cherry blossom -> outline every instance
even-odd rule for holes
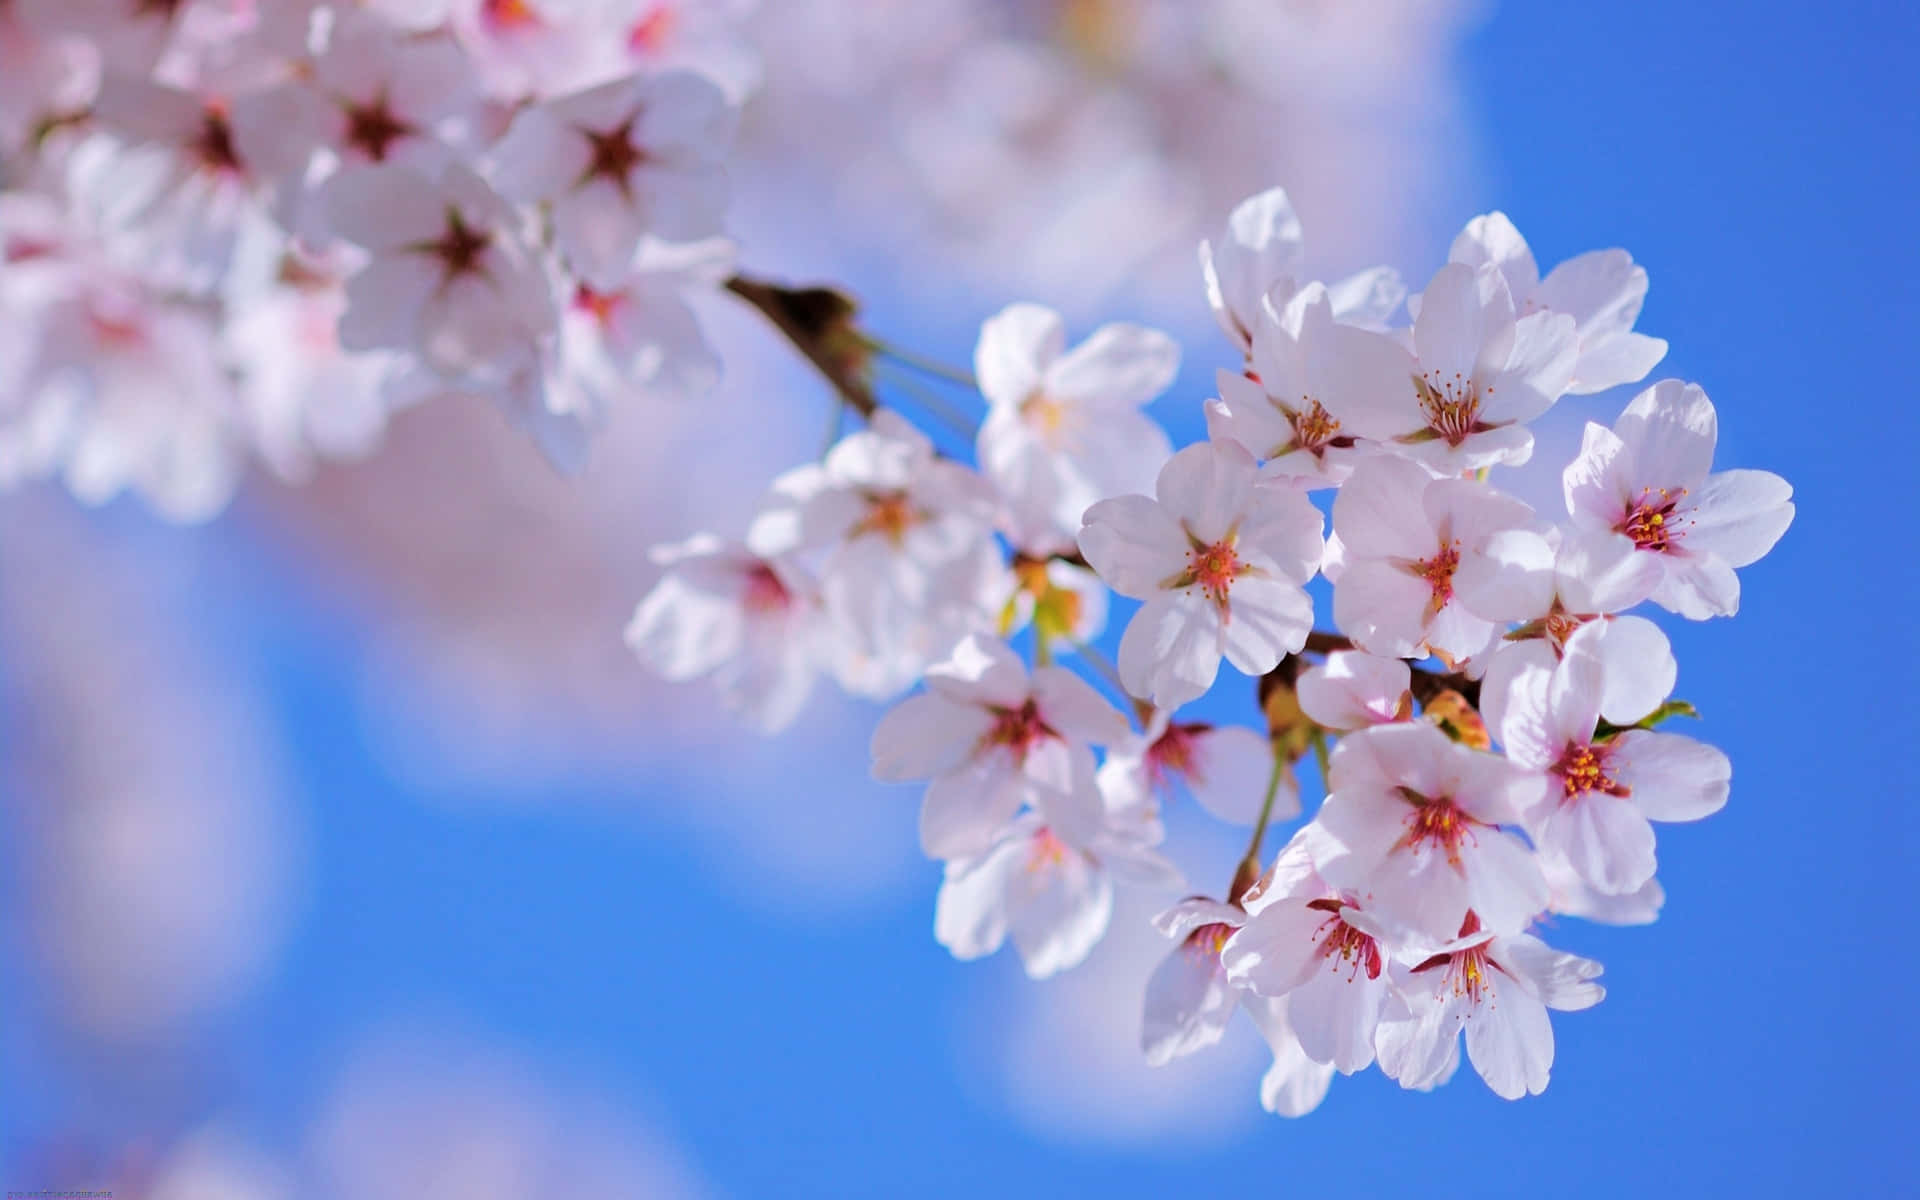
[[[1499,269],[1511,293],[1513,304],[1521,316],[1542,311],[1573,316],[1579,351],[1567,392],[1579,396],[1642,380],[1665,357],[1667,342],[1632,331],[1648,288],[1647,273],[1623,250],[1589,251],[1559,264],[1543,280],[1528,244],[1504,213],[1494,212],[1472,219],[1450,247],[1450,261],[1476,267],[1489,262]]]
[[[1315,867],[1330,884],[1354,894],[1364,909],[1391,923],[1444,939],[1472,908],[1489,928],[1516,932],[1547,906],[1548,889],[1524,841],[1504,828],[1515,825],[1538,789],[1532,778],[1503,758],[1458,745],[1429,723],[1419,722],[1380,726],[1346,736],[1333,753],[1329,795],[1315,819],[1326,836],[1314,846]]]
[[[1107,496],[1144,491],[1173,452],[1165,432],[1139,409],[1163,392],[1178,371],[1179,346],[1163,333],[1135,325],[1104,325],[1071,351],[1065,350],[1064,324],[1057,313],[1035,304],[1010,305],[983,324],[975,355],[975,370],[989,409],[976,441],[981,470],[1006,499],[1009,535],[1021,550],[1043,554],[1071,548],[1087,507]]]
[[[1414,657],[1431,651],[1458,662],[1487,650],[1500,632],[1495,622],[1470,610],[1455,586],[1457,575],[1472,570],[1495,534],[1536,524],[1528,506],[1487,486],[1467,480],[1433,480],[1419,464],[1400,459],[1380,458],[1361,463],[1338,493],[1333,506],[1333,526],[1341,551],[1334,596],[1334,614],[1338,625],[1362,647],[1379,656]]]
[[[1271,671],[1282,655],[1300,649],[1311,626],[1311,607],[1302,588],[1318,567],[1323,519],[1300,492],[1261,483],[1251,456],[1235,442],[1208,442],[1183,449],[1159,472],[1154,499],[1139,494],[1101,501],[1089,510],[1078,542],[1089,563],[1117,593],[1147,601],[1127,627],[1119,651],[1119,672],[1129,691],[1169,709],[1197,697],[1212,685],[1222,655],[1248,675]]]
[[[1542,1092],[1547,1085],[1555,1044],[1547,1010],[1574,1011],[1590,1007],[1604,996],[1604,987],[1591,981],[1601,973],[1600,963],[1554,950],[1528,934],[1498,935],[1470,913],[1462,922],[1458,937],[1395,969],[1396,978],[1412,1009],[1407,1017],[1382,1023],[1377,1038],[1382,1070],[1408,1089],[1430,1087],[1453,1070],[1458,1060],[1459,1033],[1464,1029],[1468,1058],[1491,1090],[1507,1100]]]
[[[1415,360],[1409,372],[1413,384],[1381,397],[1371,419],[1392,428],[1392,448],[1446,475],[1498,464],[1520,464],[1532,454],[1533,438],[1525,423],[1543,415],[1570,386],[1579,346],[1574,317],[1541,311],[1518,317],[1505,279],[1491,263],[1477,269],[1455,262],[1441,268],[1423,294],[1411,336]]]
[[[1651,598],[1660,605],[1691,620],[1736,613],[1739,603],[1739,582],[1734,570],[1763,558],[1783,534],[1794,514],[1790,484],[1770,472],[1744,469],[1709,474],[1717,435],[1717,415],[1705,392],[1696,385],[1665,379],[1637,395],[1611,430],[1589,422],[1579,456],[1565,469],[1564,484],[1568,509],[1576,527],[1593,532],[1613,531],[1630,539],[1641,556],[1658,564],[1663,572]]]
[[[921,845],[930,858],[956,858],[981,853],[1023,804],[1036,808],[1056,831],[1084,840],[1102,825],[1105,813],[1091,746],[1113,744],[1126,736],[1126,719],[1078,676],[1060,667],[1039,667],[1029,675],[1022,661],[1000,641],[974,635],[961,642],[950,659],[927,669],[928,690],[899,702],[877,725],[872,742],[874,776],[884,782],[931,778],[921,815]]]
[[[651,557],[666,572],[639,605],[625,633],[628,646],[661,676],[677,682],[712,675],[730,706],[763,731],[774,732],[790,724],[802,709],[821,667],[823,623],[815,586],[798,563],[786,557],[764,558],[704,533],[679,544],[656,548]]]
[[[1387,336],[1337,323],[1326,287],[1312,282],[1295,294],[1281,311],[1264,304],[1254,324],[1249,373],[1241,374],[1222,369],[1216,379],[1221,398],[1207,406],[1208,430],[1213,439],[1234,439],[1265,460],[1263,475],[1272,478],[1299,478],[1311,486],[1337,485],[1347,477],[1357,459],[1375,452],[1361,439],[1392,437],[1392,422],[1381,422],[1376,398],[1402,390],[1411,371],[1407,353]]]
[[[1189,897],[1154,918],[1155,929],[1178,944],[1148,979],[1141,1035],[1142,1049],[1149,1063],[1155,1067],[1219,1042],[1240,1000],[1237,989],[1229,986],[1222,960],[1222,947],[1247,918],[1240,908],[1203,897]]]
[[[825,608],[837,631],[834,669],[844,686],[860,694],[887,698],[906,689],[967,634],[990,627],[1003,568],[991,539],[992,497],[983,480],[960,464],[936,457],[927,437],[889,411],[878,414],[870,428],[844,437],[820,464],[793,469],[774,481],[770,498],[748,532],[748,544],[763,555],[798,553],[816,556]]]
[[[1179,874],[1128,825],[1108,825],[1083,842],[1047,825],[1038,813],[1025,813],[1006,826],[982,855],[948,861],[936,905],[935,938],[958,959],[973,959],[995,953],[1010,935],[1030,978],[1043,978],[1079,964],[1105,934],[1112,914],[1114,876],[1163,885],[1178,882]]]
[[[410,166],[392,164],[341,171],[326,189],[329,218],[334,231],[377,257],[346,282],[347,306],[340,319],[340,342],[348,350],[394,348],[418,352],[427,364],[445,376],[498,378],[530,363],[538,351],[538,339],[551,332],[557,318],[543,278],[518,233],[512,210],[476,174],[455,163],[436,179]]]
[[[1325,729],[1347,732],[1408,719],[1412,714],[1411,671],[1401,659],[1375,657],[1362,651],[1339,651],[1329,654],[1323,663],[1306,670],[1295,683],[1299,701],[1306,714]]]
[[[1257,821],[1270,783],[1275,782],[1275,753],[1267,736],[1243,726],[1217,726],[1204,722],[1174,722],[1167,710],[1156,710],[1145,731],[1111,750],[1100,770],[1102,788],[1122,804],[1151,807],[1183,790],[1215,818],[1233,825],[1251,826]],[[1300,812],[1298,788],[1290,772],[1280,772],[1270,819],[1288,820]]]
[[[1330,1064],[1317,1063],[1306,1054],[1296,1035],[1290,1019],[1288,1000],[1247,997],[1242,1003],[1265,1039],[1273,1056],[1273,1063],[1263,1076],[1260,1087],[1261,1104],[1265,1110],[1276,1115],[1290,1117],[1304,1116],[1318,1107],[1328,1091],[1334,1071]]]
[[[1732,766],[1722,752],[1679,735],[1632,728],[1608,737],[1597,734],[1605,669],[1584,638],[1576,638],[1568,653],[1551,671],[1535,669],[1516,679],[1500,732],[1508,756],[1516,765],[1544,776],[1544,788],[1523,816],[1536,845],[1566,860],[1580,879],[1604,895],[1631,894],[1646,885],[1655,874],[1655,837],[1648,820],[1691,821],[1716,813],[1726,802]]]
[[[735,115],[717,86],[690,71],[636,75],[525,109],[493,150],[493,176],[504,194],[515,201],[547,203],[556,241],[572,269],[588,284],[611,289],[625,281],[643,236],[650,234],[669,241],[693,241],[722,233],[726,180],[721,161]]]

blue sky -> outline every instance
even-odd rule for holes
[[[1707,718],[1695,731],[1733,757],[1733,801],[1709,822],[1660,831],[1667,910],[1654,927],[1622,931],[1569,924],[1556,940],[1605,961],[1609,997],[1593,1011],[1559,1017],[1554,1083],[1543,1097],[1509,1105],[1466,1074],[1434,1096],[1406,1094],[1376,1074],[1338,1082],[1323,1109],[1299,1123],[1261,1117],[1205,1144],[1084,1145],[1036,1136],[977,1085],[962,1030],[1017,972],[1011,960],[956,965],[929,937],[937,868],[918,868],[909,887],[829,920],[780,914],[693,836],[608,817],[626,793],[698,796],[698,772],[674,767],[579,790],[587,803],[477,804],[531,796],[429,796],[387,774],[367,744],[350,681],[357,637],[336,613],[302,611],[295,582],[241,572],[204,583],[207,601],[256,658],[289,737],[312,830],[311,895],[278,978],[219,1035],[220,1054],[188,1090],[246,1113],[264,1140],[290,1137],[345,1046],[366,1028],[400,1019],[469,1028],[585,1078],[661,1122],[723,1195],[1164,1195],[1256,1187],[1308,1194],[1643,1195],[1899,1194],[1920,1169],[1908,1126],[1916,1109],[1912,919],[1917,833],[1910,765],[1920,644],[1913,343],[1920,312],[1917,19],[1905,4],[1502,4],[1463,46],[1461,66],[1480,161],[1457,212],[1435,214],[1433,261],[1401,264],[1416,278],[1439,262],[1448,232],[1486,207],[1510,213],[1546,264],[1593,246],[1628,246],[1654,278],[1642,325],[1675,348],[1659,372],[1701,382],[1721,410],[1720,466],[1768,467],[1795,483],[1799,517],[1774,554],[1746,572],[1739,618],[1697,625],[1665,620],[1681,664],[1680,690]],[[792,802],[830,807],[840,791],[866,787],[861,761],[807,759],[801,742],[743,742],[741,754],[808,771]],[[101,1081],[80,1075],[7,1101],[26,1131]],[[159,537],[246,553],[246,527]],[[9,1070],[51,1069],[42,1049],[7,1037]],[[1610,420],[1620,396],[1578,410]]]

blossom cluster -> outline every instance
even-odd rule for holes
[[[1171,337],[1136,325],[1108,324],[1070,348],[1059,316],[1037,304],[1014,304],[983,323],[973,369],[987,406],[972,467],[946,456],[892,410],[777,480],[740,541],[703,536],[658,552],[666,571],[627,631],[633,649],[672,679],[713,675],[735,703],[770,731],[794,718],[818,675],[860,696],[900,699],[872,735],[873,773],[884,781],[927,781],[919,819],[923,851],[945,864],[934,933],[960,959],[990,955],[1009,940],[1036,979],[1078,965],[1108,930],[1116,887],[1178,888],[1181,875],[1163,854],[1162,806],[1182,796],[1253,835],[1226,888],[1178,902],[1155,922],[1177,946],[1144,987],[1142,1050],[1156,1064],[1213,1044],[1243,1007],[1274,1049],[1264,1105],[1294,1115],[1317,1106],[1333,1075],[1375,1065],[1409,1089],[1437,1086],[1467,1057],[1492,1090],[1509,1099],[1544,1089],[1554,1053],[1548,1010],[1579,1010],[1601,999],[1600,964],[1550,947],[1529,931],[1548,916],[1646,924],[1661,908],[1653,823],[1703,819],[1726,803],[1732,767],[1716,748],[1654,726],[1691,708],[1672,696],[1678,670],[1666,636],[1639,605],[1697,620],[1736,612],[1741,569],[1767,553],[1793,517],[1788,484],[1763,470],[1713,471],[1716,411],[1699,386],[1667,379],[1640,390],[1610,427],[1593,422],[1561,476],[1564,509],[1542,513],[1498,485],[1533,455],[1533,423],[1562,399],[1643,381],[1667,345],[1634,330],[1648,278],[1623,250],[1584,253],[1542,276],[1523,238],[1502,213],[1475,218],[1418,295],[1382,267],[1330,284],[1298,278],[1302,229],[1280,189],[1248,199],[1200,253],[1207,294],[1234,356],[1204,409],[1208,439],[1178,450],[1143,408],[1174,383],[1180,351]],[[1222,660],[1257,686],[1263,729],[1186,719],[1180,711],[1220,684]],[[1326,797],[1269,864],[1260,852],[1269,826],[1302,814],[1299,773],[1312,754]],[[1096,646],[1114,596],[1135,602],[1111,666]],[[1329,583],[1332,630],[1315,629],[1314,578]]]
[[[320,459],[370,450],[392,410],[443,394],[492,400],[561,467],[577,466],[610,405],[644,391],[685,392],[709,386],[719,370],[686,299],[725,281],[733,253],[724,236],[727,154],[750,55],[720,5],[678,6],[655,0],[561,3],[544,0],[291,0],[267,5],[231,0],[10,0],[0,5],[0,487],[51,476],[91,503],[131,490],[174,519],[202,519],[225,505],[250,458],[298,480]]]

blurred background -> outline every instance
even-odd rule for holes
[[[1917,1185],[1913,922],[1916,863],[1913,664],[1920,661],[1915,382],[1920,16],[1896,2],[1549,5],[1435,0],[762,1],[749,26],[770,52],[748,114],[735,214],[743,265],[759,274],[845,283],[885,339],[962,363],[981,319],[1016,297],[1065,309],[1076,339],[1107,318],[1161,323],[1189,347],[1181,383],[1154,409],[1180,443],[1204,434],[1199,405],[1232,352],[1211,326],[1192,251],[1243,195],[1280,183],[1294,196],[1318,274],[1393,264],[1418,288],[1469,216],[1505,209],[1547,265],[1591,247],[1626,246],[1653,278],[1640,328],[1673,344],[1658,373],[1701,382],[1721,409],[1720,465],[1775,469],[1797,487],[1797,524],[1747,581],[1738,620],[1668,627],[1701,729],[1735,761],[1734,800],[1708,823],[1662,829],[1663,919],[1644,930],[1567,924],[1555,942],[1606,963],[1607,1001],[1558,1020],[1555,1082],[1543,1097],[1508,1105],[1466,1076],[1428,1097],[1372,1074],[1338,1081],[1320,1112],[1290,1123],[1258,1107],[1266,1050],[1245,1022],[1217,1049],[1153,1071],[1136,1051],[1139,990],[1164,945],[1141,898],[1084,967],[1033,985],[1010,954],[959,965],[930,936],[939,869],[916,853],[916,793],[867,781],[872,706],[822,695],[797,727],[771,740],[738,728],[709,690],[654,681],[619,642],[657,542],[741,525],[765,480],[818,449],[829,396],[754,313],[717,302],[703,313],[728,375],[709,401],[619,412],[582,479],[561,478],[484,406],[436,403],[397,416],[378,454],[294,488],[257,478],[216,523],[176,529],[129,500],[88,512],[50,485],[0,500],[0,1188],[93,1188],[149,1198],[1187,1194],[1237,1189],[1488,1195],[1911,1195]],[[1170,838],[1198,886],[1231,873],[1233,836],[1174,811]],[[1566,399],[1546,422],[1538,461],[1564,463],[1586,418],[1611,421],[1625,395]]]

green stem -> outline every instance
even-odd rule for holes
[[[917,406],[970,444],[978,437],[978,429],[974,421],[951,406],[943,399],[898,370],[886,372],[887,381],[912,397]]]
[[[1286,764],[1282,756],[1276,750],[1273,766],[1264,798],[1247,850],[1238,864],[1229,889],[1228,902],[1237,905],[1245,894],[1260,877],[1262,844],[1271,816],[1278,789]]]
[[[934,359],[922,356],[893,345],[863,331],[861,336],[870,350],[903,365],[933,376],[958,384],[978,392],[978,380],[969,372]]]

